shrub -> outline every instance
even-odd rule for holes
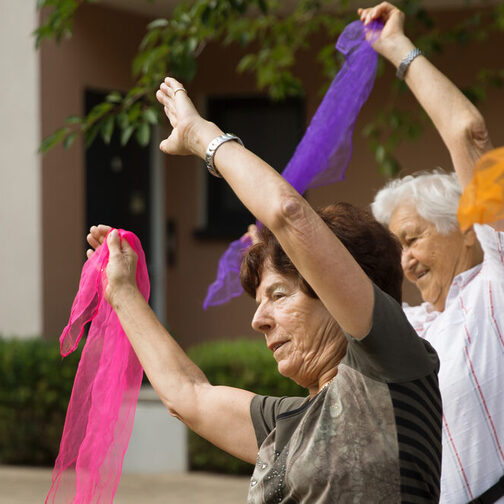
[[[58,452],[67,408],[83,344],[73,353],[62,360],[58,341],[7,339],[0,338],[0,464],[53,465]],[[287,395],[306,395],[306,391],[278,373],[276,363],[263,341],[236,340],[201,344],[191,348],[188,353],[197,365],[204,371],[210,382],[216,385],[226,385],[246,389],[259,394],[280,396]],[[225,453],[191,432],[189,436],[189,460],[191,469],[236,474],[251,474],[252,466]]]
[[[57,455],[67,407],[80,355],[80,350],[76,351],[62,361],[57,340],[49,342],[42,339],[21,340],[20,339],[0,339],[0,463],[7,464],[53,465]]]
[[[255,340],[236,340],[232,341],[205,343],[192,347],[188,352],[189,356],[203,371],[211,383],[215,385],[226,385],[246,389],[261,395],[284,396],[306,396],[308,392],[290,380],[283,377],[278,373],[276,362],[263,341]],[[220,450],[191,431],[189,437],[189,461],[190,469],[210,471],[232,474],[251,474],[252,466]]]

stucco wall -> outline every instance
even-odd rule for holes
[[[0,233],[2,241],[0,248],[0,334],[7,336],[16,335],[21,337],[40,335],[42,322],[41,277],[40,159],[36,152],[39,143],[40,115],[39,71],[38,56],[31,33],[37,25],[35,6],[34,2],[20,2],[16,0],[3,0],[1,5],[0,28],[0,60],[2,64],[2,77],[0,81],[0,98],[2,117],[0,124],[1,147],[0,152]]]
[[[81,7],[75,20],[73,37],[60,43],[44,42],[41,49],[42,136],[47,136],[63,124],[67,115],[84,115],[84,90],[88,88],[102,90],[127,90],[132,85],[130,63],[136,51],[147,22],[144,18],[106,8],[94,6]],[[85,154],[83,138],[79,138],[69,151],[58,146],[43,157],[42,195],[43,199],[43,287],[44,335],[49,338],[57,337],[68,320],[71,304],[76,293],[81,269],[85,259],[85,236],[87,232],[85,221]]]

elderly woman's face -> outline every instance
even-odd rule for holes
[[[434,224],[422,218],[416,211],[413,205],[408,202],[397,206],[392,215],[389,224],[389,229],[398,237],[402,247],[402,268],[407,279],[416,284],[421,293],[423,300],[431,303],[439,311],[443,311],[447,295],[454,277],[472,266],[469,262],[463,234],[457,230],[445,235],[439,233]]]
[[[256,301],[258,306],[252,321],[252,327],[265,335],[267,347],[272,351],[278,365],[278,369],[281,374],[292,379],[306,388],[316,388],[320,375],[336,365],[338,360],[344,355],[344,338],[338,326],[321,301],[305,294],[300,288],[297,278],[276,273],[270,266],[265,266],[261,278],[261,282],[256,292]]]

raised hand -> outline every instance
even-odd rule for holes
[[[167,77],[161,85],[159,89],[156,93],[157,100],[164,106],[164,110],[170,122],[173,129],[168,138],[162,141],[160,145],[160,149],[167,154],[184,155],[194,154],[199,156],[203,156],[207,146],[201,142],[200,135],[201,131],[209,127],[218,130],[218,128],[202,118],[194,106],[182,84],[173,78]]]
[[[373,48],[379,53],[394,63],[394,55],[399,46],[403,44],[407,40],[404,33],[404,22],[405,16],[403,12],[389,2],[383,2],[373,7],[364,9],[359,8],[357,12],[362,22],[366,25],[375,20],[381,20],[384,24],[381,34],[373,44]],[[401,55],[403,51],[401,48]]]

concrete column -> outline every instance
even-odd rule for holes
[[[41,211],[41,187],[40,160],[36,150],[40,140],[39,73],[38,54],[34,46],[34,39],[31,33],[36,27],[38,18],[34,1],[1,0],[0,33],[0,60],[2,64],[2,77],[0,81],[0,137],[1,141],[0,162],[0,334],[4,336],[16,335],[21,337],[39,335],[41,331]]]
[[[123,464],[123,473],[156,473],[183,472],[187,470],[188,464],[187,441],[187,429],[183,423],[170,415],[167,409],[162,403],[154,390],[149,386],[143,386],[140,391],[136,411],[132,434]]]

